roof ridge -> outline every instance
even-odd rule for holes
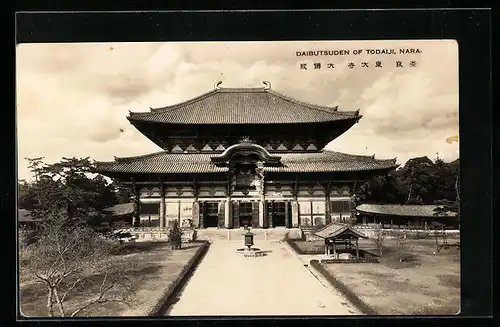
[[[202,94],[193,98],[171,105],[162,107],[154,108],[150,108],[150,112],[144,112],[134,113],[130,112],[131,114],[143,116],[148,115],[153,115],[159,113],[163,113],[172,111],[176,109],[179,109],[179,107],[199,101],[213,94],[214,94],[218,93],[219,89],[215,89],[208,92]]]
[[[337,110],[338,106],[332,107],[313,104],[305,102],[289,96],[283,94],[270,89],[264,89],[264,93],[265,92],[272,94],[281,98],[287,101],[293,102],[293,103],[305,106],[311,109],[329,113],[334,114],[336,113],[341,115],[354,117],[358,117],[359,113],[359,110],[353,111],[339,111]],[[352,116],[349,114],[353,114],[351,113],[356,113],[356,115]]]
[[[266,87],[262,87],[244,88],[229,88],[221,87],[217,89],[217,90],[221,92],[241,92],[253,90],[251,91],[263,91],[263,94],[267,89]]]
[[[161,154],[168,153],[168,151],[164,150],[160,151],[147,154],[135,156],[127,157],[114,157],[115,161],[113,162],[122,162],[139,159],[142,159],[156,156]]]
[[[370,158],[379,162],[389,162],[393,161],[395,163],[397,160],[397,158],[395,158],[379,159],[375,158],[375,155],[371,155],[353,154],[346,153],[330,150],[324,149],[323,152],[327,152],[344,155],[353,158],[359,158],[370,159]]]
[[[187,153],[183,152],[175,152],[164,150],[160,151],[159,151],[147,154],[135,156],[125,157],[114,157],[115,161],[96,161],[97,164],[107,164],[122,163],[126,163],[132,161],[136,161],[142,159],[149,158],[166,154],[171,155],[184,155],[188,156],[197,155],[210,156],[215,154],[211,152],[191,152]]]

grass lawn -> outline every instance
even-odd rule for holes
[[[384,241],[385,249],[379,264],[323,264],[326,269],[355,293],[369,306],[373,308],[379,315],[449,315],[458,313],[460,308],[460,252],[457,246],[443,249],[434,256],[435,244],[435,239],[407,240],[406,262],[399,262],[397,241],[388,239]],[[364,240],[359,246],[373,253],[379,253],[371,240]],[[459,244],[459,236],[448,238],[448,244]]]
[[[293,240],[292,242],[296,245],[298,249],[300,249],[303,253],[312,254],[324,254],[325,252],[325,245],[323,241],[318,241],[308,242],[304,240]]]
[[[157,302],[164,292],[180,273],[182,269],[194,255],[201,243],[183,244],[183,249],[171,251],[169,245],[165,242],[137,242],[128,244],[116,256],[118,260],[118,264],[122,265],[124,270],[128,270],[134,278],[136,289],[132,301],[132,307],[119,303],[109,302],[93,306],[78,316],[141,316],[146,314]],[[20,270],[20,302],[21,312],[26,316],[47,316],[47,291],[44,285],[35,281],[27,279],[24,273]],[[70,310],[86,300],[80,296],[76,294],[68,298],[65,306]],[[94,276],[92,280],[96,281],[94,288],[98,287],[100,276]],[[56,317],[59,313],[56,305],[53,310]],[[91,292],[90,288],[81,292]]]

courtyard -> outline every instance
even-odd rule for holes
[[[94,317],[105,316],[146,316],[151,309],[156,305],[161,298],[165,290],[169,288],[181,272],[183,268],[194,255],[202,243],[187,244],[180,250],[172,251],[166,242],[139,242],[128,244],[122,248],[120,252],[115,255],[118,262],[125,272],[129,273],[133,279],[135,291],[129,305],[115,302],[108,302],[93,306],[83,312],[80,316],[90,316]],[[40,317],[47,316],[47,291],[44,285],[28,277],[22,266],[20,266],[20,283],[19,291],[21,313],[26,317]],[[68,312],[79,307],[89,299],[88,294],[95,294],[103,277],[96,275],[91,277],[94,282],[87,284],[84,289],[69,297],[66,304]]]
[[[398,244],[395,239],[385,239],[383,255],[379,259],[380,263],[346,264],[323,263],[322,266],[337,280],[343,284],[355,294],[378,315],[454,315],[460,311],[460,249],[455,245],[459,244],[459,235],[448,238],[448,243],[452,246],[447,249],[443,248],[435,254],[436,250],[435,240],[432,238],[408,240],[403,262],[399,262]],[[297,241],[297,246],[303,251],[310,254],[299,255],[305,262],[319,256],[311,253],[321,254],[324,246],[322,242],[311,242]],[[378,249],[371,240],[361,240],[360,247],[372,253],[378,253]]]
[[[283,243],[279,241],[258,241],[256,246],[265,252],[265,257],[244,257],[235,251],[242,246],[242,241],[229,241],[217,240],[212,243],[208,252],[195,271],[183,290],[179,294],[177,301],[165,314],[169,316],[206,316],[223,315],[230,316],[277,315],[352,315],[361,314],[345,300],[342,295],[325,288],[307,269],[291,250]]]

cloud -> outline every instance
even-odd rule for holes
[[[380,41],[288,42],[188,43],[26,44],[18,46],[16,55],[17,87],[17,112],[19,175],[24,178],[28,173],[23,157],[47,156],[47,160],[57,161],[63,156],[89,156],[97,160],[112,160],[114,156],[131,156],[161,150],[126,121],[128,111],[140,112],[181,102],[212,90],[216,81],[223,80],[222,87],[261,87],[263,80],[270,81],[274,90],[303,101],[321,105],[339,106],[339,110],[360,110],[363,117],[353,128],[328,145],[329,149],[350,153],[375,153],[377,157],[397,157],[401,160],[423,155],[434,157],[436,152],[453,159],[458,155],[458,143],[449,144],[444,141],[447,137],[458,134],[458,63],[456,42],[448,41]],[[295,51],[342,49],[419,47],[423,53],[403,56],[372,56],[367,54],[332,57],[298,57]],[[395,60],[403,60],[405,68],[395,69]],[[410,59],[418,63],[417,67],[408,67]],[[322,63],[322,69],[313,69],[316,62]],[[299,69],[301,63],[307,63],[308,70]],[[382,67],[374,68],[375,61],[382,61]],[[347,68],[350,61],[356,65],[353,69]],[[328,63],[334,63],[334,68],[327,68]],[[370,67],[361,68],[363,61]]]

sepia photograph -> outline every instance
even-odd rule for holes
[[[442,40],[386,40],[209,42],[25,43],[16,46],[16,83],[18,283],[18,312],[23,317],[74,317],[357,316],[453,315],[460,313],[460,189],[458,41]]]

